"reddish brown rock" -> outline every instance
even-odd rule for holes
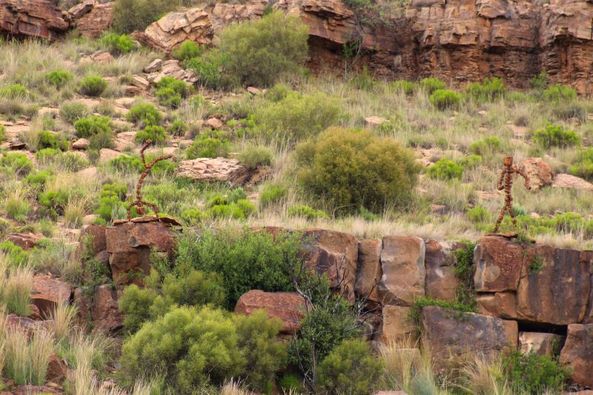
[[[358,257],[358,240],[352,235],[340,232],[318,229],[312,229],[304,231],[305,247],[305,266],[319,274],[326,274],[332,287],[337,289],[339,287],[341,294],[350,301],[354,301],[354,291],[356,278]]]
[[[379,341],[385,344],[389,344],[395,342],[401,342],[413,338],[417,330],[416,325],[411,321],[410,314],[411,307],[395,306],[388,305],[383,307],[382,314],[382,324],[379,336]]]
[[[572,324],[568,326],[568,330],[566,342],[560,354],[560,362],[568,366],[571,372],[571,378],[573,382],[582,386],[593,387],[593,375],[590,373],[593,372],[593,325]]]
[[[497,356],[505,350],[516,348],[518,333],[518,324],[514,321],[506,321],[493,317],[471,313],[462,313],[433,306],[423,308],[422,314],[422,342],[430,349],[437,366],[445,366],[457,358],[469,355],[474,356],[479,354],[489,359]]]
[[[112,332],[122,328],[122,317],[118,308],[117,295],[116,291],[109,285],[101,285],[95,289],[95,293],[93,301],[93,307],[91,313],[94,327],[105,332]]]
[[[555,176],[554,181],[552,186],[556,188],[573,189],[578,190],[593,191],[593,184],[581,178],[572,175],[566,174],[559,174]]]
[[[80,237],[82,248],[88,248],[91,250],[85,252],[92,256],[106,250],[106,227],[101,225],[90,225],[82,229]]]
[[[33,286],[31,296],[31,302],[38,307],[42,317],[50,317],[53,313],[58,305],[69,302],[72,291],[70,284],[58,279],[54,278],[49,275],[37,275],[33,277]]]
[[[474,256],[474,261],[476,268],[474,279],[475,287],[477,292],[491,292],[516,290],[518,285],[523,263],[524,255],[524,250],[522,246],[503,237],[495,236],[486,236],[481,239],[478,244]]]
[[[401,305],[412,305],[417,298],[425,295],[425,275],[426,275],[424,263],[425,255],[425,245],[423,240],[416,237],[391,236],[383,238],[383,247],[381,254],[382,277],[378,289],[380,297],[384,304]]]
[[[34,248],[42,238],[41,236],[31,233],[16,233],[14,234],[9,234],[6,238],[6,240],[11,242],[16,245],[26,250]]]
[[[498,293],[486,294],[477,294],[476,299],[479,313],[506,319],[513,319],[517,318],[516,295],[514,292],[496,292]]]
[[[19,37],[27,37],[47,39],[53,39],[67,31],[69,25],[63,13],[56,5],[54,1],[48,0],[3,0],[0,4],[0,34],[7,34]]]
[[[306,301],[301,295],[291,292],[267,292],[256,290],[251,290],[240,297],[235,307],[235,312],[240,314],[249,315],[258,310],[265,310],[269,317],[279,319],[283,322],[281,333],[288,334],[295,334],[301,326],[301,322],[306,312]]]
[[[534,191],[541,189],[543,187],[548,186],[552,184],[554,175],[551,166],[545,162],[540,158],[528,158],[521,162],[520,167],[525,173],[528,177],[530,182],[531,189]]]
[[[93,38],[97,38],[111,27],[113,20],[113,2],[107,2],[105,3],[94,3],[87,12],[82,13],[75,18],[74,25],[80,34],[86,37]],[[71,14],[72,10],[69,11]]]
[[[68,367],[65,361],[59,357],[54,353],[50,358],[47,369],[46,381],[61,384],[65,381],[68,371]]]
[[[7,329],[21,331],[25,333],[30,336],[33,332],[41,328],[46,328],[46,324],[42,321],[34,320],[28,317],[21,317],[14,314],[8,314],[6,317],[5,324]]]
[[[355,294],[360,298],[375,302],[379,301],[377,287],[381,277],[381,270],[380,257],[382,246],[381,240],[373,239],[359,241],[358,250],[358,263],[357,276],[355,286]]]
[[[426,242],[425,264],[426,268],[426,296],[436,299],[454,301],[456,298],[456,293],[459,282],[455,275],[455,260],[450,251],[438,242],[434,240],[430,240]]]
[[[106,251],[110,254],[109,261],[113,280],[118,287],[132,283],[139,283],[142,276],[149,273],[150,263],[149,258],[152,250],[171,254],[175,247],[175,238],[169,225],[159,221],[151,222],[125,222],[106,228]]]
[[[557,249],[547,246],[530,246],[525,252],[525,262],[517,293],[517,318],[527,321],[563,325],[581,322],[586,318],[588,299],[591,288],[590,273],[591,259],[583,259],[580,251],[565,249]]]
[[[558,355],[565,341],[565,337],[557,334],[549,333],[523,332],[519,332],[519,348],[521,352],[525,354],[532,353],[539,355],[543,355],[552,357]]]
[[[250,172],[245,166],[241,165],[239,161],[235,159],[217,158],[198,158],[198,159],[182,161],[179,166],[177,176],[197,181],[205,181],[228,182],[234,185],[243,185],[250,177]]]

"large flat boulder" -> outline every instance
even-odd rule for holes
[[[122,316],[118,306],[118,302],[116,290],[110,285],[101,285],[96,288],[93,300],[93,306],[91,312],[91,317],[93,321],[94,328],[106,332],[112,332],[121,328],[123,324]]]
[[[236,159],[216,158],[197,158],[199,159],[181,161],[179,166],[177,176],[197,181],[218,182],[228,182],[235,185],[242,185],[249,177],[249,170]]]
[[[424,262],[425,258],[425,244],[423,240],[417,237],[397,236],[389,236],[383,238],[383,247],[381,254],[382,277],[378,287],[380,299],[386,304],[408,306],[412,305],[417,298],[425,295],[425,278],[426,274]]]
[[[577,384],[588,387],[593,387],[593,324],[584,325],[582,324],[572,324],[568,326],[566,342],[560,354],[560,362],[568,366],[571,372],[571,379]]]
[[[302,296],[294,292],[266,292],[258,290],[251,290],[240,297],[235,307],[235,312],[240,314],[249,315],[258,310],[264,310],[270,318],[278,318],[282,323],[281,333],[286,334],[294,334],[300,329],[301,321],[304,317],[306,312],[306,301]]]

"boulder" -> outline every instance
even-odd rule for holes
[[[187,178],[192,180],[199,181],[229,182],[234,185],[242,185],[248,182],[253,174],[252,172],[235,159],[217,158],[200,158],[198,159],[181,161],[176,174],[180,177]]]
[[[169,225],[160,221],[150,222],[124,222],[105,229],[106,240],[106,250],[109,254],[109,264],[114,282],[119,287],[134,283],[141,283],[140,277],[149,273],[150,267],[150,255],[152,250],[169,254],[173,253],[175,246],[175,240],[174,235]]]
[[[379,337],[379,341],[384,344],[389,344],[395,342],[403,342],[413,338],[417,330],[416,325],[411,320],[410,315],[411,307],[385,305],[382,310],[382,323]]]
[[[136,140],[135,140],[137,132],[133,131],[123,132],[118,133],[115,137],[114,143],[114,147],[116,151],[123,152],[127,150],[130,150],[136,147]]]
[[[475,288],[477,292],[483,292],[512,291],[517,289],[523,264],[524,254],[524,248],[519,244],[500,236],[485,236],[478,242],[474,256],[474,262],[476,269],[474,278]]]
[[[587,297],[591,290],[591,283],[590,279],[592,262],[590,254],[584,254],[577,250],[563,249],[540,245],[534,245],[525,250],[525,262],[517,292],[517,315],[519,319],[527,321],[560,325],[564,325],[581,322],[586,318],[588,302]]]
[[[281,333],[293,335],[297,332],[301,325],[301,321],[304,317],[306,312],[306,301],[300,294],[293,292],[266,292],[258,290],[251,290],[240,297],[235,307],[235,312],[240,314],[249,315],[258,310],[265,310],[269,318],[274,318],[279,319],[282,323]]]
[[[122,328],[122,316],[118,306],[117,292],[109,285],[101,285],[96,288],[93,301],[94,304],[91,312],[94,328],[98,329],[105,332],[112,332]]]
[[[29,250],[35,247],[43,237],[38,235],[28,232],[30,233],[16,233],[10,234],[6,236],[6,240],[9,241],[25,250]]]
[[[520,167],[525,173],[528,177],[530,182],[531,190],[534,191],[541,189],[541,188],[552,184],[554,175],[551,166],[545,162],[540,158],[528,158],[521,162]]]
[[[382,275],[381,270],[380,256],[382,247],[382,241],[378,239],[368,239],[359,241],[358,250],[358,266],[355,287],[355,292],[357,297],[371,301],[379,302],[377,287]]]
[[[555,176],[552,186],[556,188],[574,189],[578,190],[593,191],[593,184],[581,178],[572,175],[566,174],[559,174]]]
[[[209,118],[206,122],[206,126],[207,126],[213,129],[219,129],[223,127],[224,125],[224,124],[220,119],[213,117],[214,118]]]
[[[553,357],[559,354],[566,338],[563,336],[551,333],[523,332],[519,332],[519,348],[521,352],[525,354],[532,353],[539,355]]]
[[[370,128],[374,128],[379,127],[388,121],[387,120],[387,119],[377,116],[372,116],[365,118],[365,125]]]
[[[424,307],[421,314],[422,336],[422,341],[431,352],[437,366],[443,367],[453,362],[458,362],[468,356],[474,357],[478,355],[488,359],[496,358],[503,351],[516,348],[518,335],[518,326],[516,321],[505,321],[498,318],[472,313],[464,313],[433,306]]]
[[[560,358],[561,363],[567,365],[571,372],[571,378],[573,382],[579,385],[589,387],[593,387],[593,375],[590,373],[593,372],[593,324],[584,325],[582,324],[569,324],[566,341],[561,351]]]
[[[101,148],[99,152],[99,163],[103,164],[108,162],[122,155],[123,154],[119,152],[108,148]]]
[[[64,14],[52,0],[3,0],[0,4],[0,34],[6,34],[21,37],[27,37],[53,40],[68,30],[69,24]]]
[[[517,318],[517,306],[516,294],[513,292],[495,292],[497,293],[481,294],[476,295],[476,301],[478,308],[479,314],[490,315],[506,319],[513,319]]]
[[[74,25],[80,34],[86,37],[93,38],[97,38],[111,27],[113,20],[113,8],[114,2],[93,2],[92,6],[88,7],[88,1],[82,4],[83,6],[82,12],[78,16],[74,16]],[[73,8],[68,11],[72,15]],[[84,10],[89,10],[85,12]]]
[[[459,281],[455,275],[455,259],[450,250],[435,240],[430,240],[426,242],[425,262],[426,272],[426,296],[436,299],[454,301],[456,298],[456,292],[459,285]]]
[[[88,247],[91,251],[86,251],[87,254],[93,256],[101,252],[106,250],[106,227],[102,225],[97,225],[93,224],[83,228],[80,236],[81,246],[84,248]]]
[[[72,292],[72,288],[70,284],[61,280],[54,278],[49,275],[35,275],[33,278],[33,285],[31,295],[31,302],[39,309],[41,316],[47,318],[51,316],[58,305],[69,302]]]
[[[358,259],[358,240],[353,236],[349,234],[329,230],[315,229],[309,229],[304,232],[305,246],[304,245],[305,264],[307,268],[319,274],[326,274],[333,289],[339,289],[342,295],[353,303],[355,296],[354,291],[356,278]]]
[[[383,238],[383,248],[381,252],[381,258],[382,276],[378,288],[379,295],[384,304],[401,305],[407,306],[412,305],[417,298],[425,295],[425,281],[426,273],[424,264],[425,256],[425,244],[423,240],[417,237],[397,236],[389,236]]]
[[[81,138],[72,143],[72,148],[76,150],[87,150],[90,144],[90,141],[84,138]]]
[[[68,373],[68,367],[65,361],[54,353],[50,358],[48,364],[47,370],[46,381],[61,384],[64,382]]]
[[[36,331],[40,329],[47,329],[46,322],[38,320],[34,320],[28,317],[24,317],[18,316],[14,314],[8,314],[5,320],[5,324],[6,328],[12,331],[21,331],[29,336],[30,336]]]

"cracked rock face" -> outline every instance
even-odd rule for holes
[[[50,0],[3,0],[0,4],[0,34],[4,33],[19,37],[20,36],[47,39],[53,39],[65,32],[69,29],[69,23],[64,13]]]

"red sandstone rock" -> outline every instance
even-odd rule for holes
[[[543,355],[551,357],[557,356],[565,340],[564,336],[558,335],[551,333],[521,332],[519,334],[519,348],[521,352],[525,354],[532,353],[539,355]]]
[[[426,242],[425,264],[426,270],[426,296],[436,299],[454,301],[456,297],[456,293],[459,283],[455,275],[454,258],[449,250],[445,248],[438,242],[434,240],[430,240]]]
[[[380,257],[382,246],[382,241],[377,239],[360,240],[358,247],[358,263],[357,276],[355,286],[356,295],[361,298],[377,302],[379,301],[377,289],[377,285],[381,278],[381,268]]]
[[[72,291],[70,284],[58,279],[54,278],[49,275],[37,275],[33,277],[33,286],[31,296],[31,302],[38,307],[42,317],[50,317],[58,305],[69,302]]]
[[[68,367],[65,361],[55,354],[50,357],[48,365],[47,372],[46,381],[55,383],[62,384],[66,378],[68,371]]]
[[[235,312],[240,314],[249,315],[258,310],[265,310],[269,318],[276,318],[282,321],[282,327],[281,332],[285,334],[295,334],[300,327],[300,323],[304,316],[306,311],[306,302],[304,298],[297,293],[289,292],[266,292],[258,290],[251,290],[240,297],[235,307]]]
[[[590,373],[593,372],[593,325],[571,324],[568,328],[566,343],[562,349],[560,357],[560,362],[566,365],[570,368],[572,380],[577,384],[588,387],[593,387],[593,375]]]
[[[392,306],[388,305],[383,307],[382,312],[382,324],[379,335],[379,341],[385,344],[389,344],[393,342],[404,341],[412,338],[417,329],[415,324],[411,321],[410,314],[411,307],[397,306]]]
[[[122,327],[122,317],[118,308],[117,295],[116,291],[109,285],[101,285],[95,289],[95,295],[93,301],[94,304],[91,313],[94,327],[100,330],[108,332],[114,331]]]
[[[545,162],[540,158],[528,158],[521,162],[520,166],[529,178],[531,188],[535,191],[552,184],[554,175],[552,169],[549,164]]]
[[[476,272],[474,278],[476,291],[481,292],[491,292],[512,290],[516,290],[518,285],[523,264],[524,254],[524,250],[522,246],[503,237],[495,236],[486,236],[481,239],[478,244],[474,256],[474,262],[476,266]]]
[[[11,242],[20,247],[27,250],[34,248],[38,243],[42,237],[31,233],[17,233],[15,234],[9,234],[6,238],[6,240]]]
[[[63,13],[56,5],[54,1],[48,0],[3,0],[0,4],[0,34],[4,33],[17,36],[29,37],[47,39],[53,39],[60,34],[65,32],[69,28],[69,24],[66,19]]]
[[[93,38],[97,38],[111,27],[113,20],[113,2],[101,3],[94,3],[88,10],[87,12],[82,12],[75,16],[74,25],[83,36]],[[71,9],[68,13],[72,14],[73,10]]]

